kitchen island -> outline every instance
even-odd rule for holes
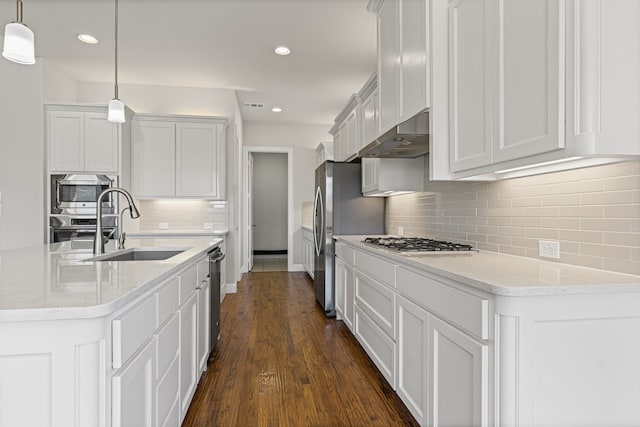
[[[67,242],[0,252],[0,426],[71,426],[180,425],[208,359],[209,273],[208,252],[221,244],[222,239],[130,239],[124,252],[141,249],[182,251],[168,259],[153,261],[92,261],[91,242]],[[106,256],[115,251],[113,242],[109,242]]]
[[[459,254],[406,256],[365,244],[362,236],[336,236],[336,310],[384,376],[422,425],[516,426],[610,426],[640,425],[640,332],[640,276],[627,275],[490,252],[472,252]]]

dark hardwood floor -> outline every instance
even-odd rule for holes
[[[262,272],[246,274],[238,286],[238,293],[226,295],[222,308],[221,320],[222,328],[214,360],[209,362],[208,370],[201,380],[183,426],[319,426],[413,426],[417,423],[376,369],[342,321],[327,319],[315,301],[311,279],[304,273]]]

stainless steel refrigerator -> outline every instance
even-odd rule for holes
[[[315,249],[314,280],[316,299],[324,310],[327,316],[335,316],[335,302],[334,235],[379,235],[385,233],[385,209],[384,198],[362,196],[361,187],[361,165],[357,163],[345,163],[326,161],[317,168],[315,172],[316,191],[314,205],[314,220],[313,229]]]

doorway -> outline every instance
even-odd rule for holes
[[[243,272],[256,271],[293,271],[293,209],[292,148],[288,147],[244,146],[245,185],[243,189],[245,205],[244,211],[243,262]]]
[[[288,218],[287,211],[288,205],[287,182],[288,178],[287,169],[287,153],[251,153],[252,159],[250,163],[253,167],[251,172],[252,204],[251,208],[252,216],[252,232],[253,272],[274,271],[287,271],[288,238],[287,234]]]

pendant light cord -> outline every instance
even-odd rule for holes
[[[22,0],[17,0],[17,22],[21,24],[23,24],[23,15]]]
[[[115,99],[118,99],[118,0],[115,0]]]

